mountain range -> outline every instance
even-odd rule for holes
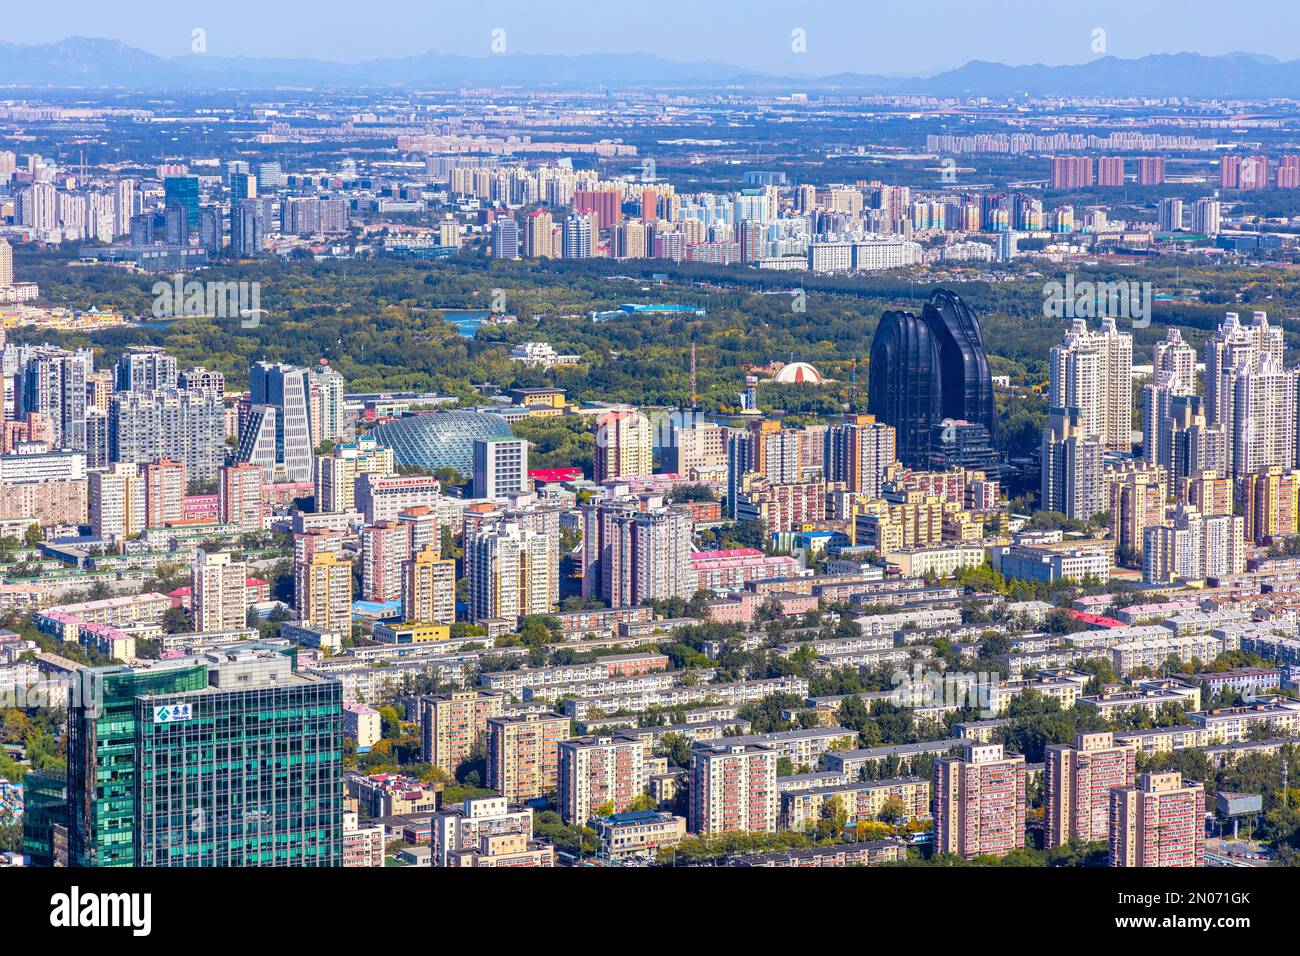
[[[519,86],[537,88],[576,89],[649,87],[687,89],[728,87],[771,91],[838,90],[868,93],[911,93],[950,96],[1083,95],[1218,98],[1300,97],[1300,61],[1282,62],[1267,56],[1245,53],[1210,56],[1191,53],[1147,55],[1133,60],[1107,56],[1079,65],[1010,65],[974,60],[954,69],[927,76],[906,77],[851,73],[816,76],[786,76],[758,73],[717,61],[680,62],[648,54],[514,54],[474,57],[429,52],[417,55],[342,63],[306,58],[217,57],[206,53],[164,58],[114,40],[74,37],[51,43],[27,45],[0,42],[0,87],[110,88],[152,90],[270,89],[275,87],[348,88],[438,88]]]

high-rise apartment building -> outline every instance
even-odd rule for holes
[[[14,388],[15,398],[15,417],[19,418],[30,413],[38,413],[50,426],[51,448],[65,448],[84,451],[87,447],[86,419],[88,404],[88,382],[93,372],[93,354],[90,350],[68,351],[47,346],[19,347]]]
[[[88,497],[90,522],[93,534],[98,538],[122,540],[137,534],[145,529],[147,518],[145,480],[134,465],[118,463],[102,470],[89,473]]]
[[[1169,493],[1167,477],[1164,467],[1134,464],[1114,471],[1109,477],[1109,505],[1111,536],[1117,550],[1117,561],[1136,566],[1142,554],[1144,529],[1162,522]]]
[[[1117,867],[1190,867],[1204,865],[1205,835],[1204,785],[1197,783],[1184,783],[1180,772],[1143,773],[1136,785],[1112,790],[1110,802],[1110,865]]]
[[[1133,338],[1131,334],[1118,332],[1114,317],[1103,317],[1099,331],[1089,330],[1085,319],[1075,319],[1062,344],[1051,349],[1050,402],[1051,407],[1079,408],[1083,434],[1098,436],[1107,450],[1128,453],[1131,449],[1132,421],[1132,374]]]
[[[528,712],[519,714],[494,716],[487,719],[487,786],[496,791],[509,803],[519,803],[549,795],[556,790],[558,779],[558,744],[569,737],[569,719],[558,714]]]
[[[1269,180],[1269,161],[1267,156],[1259,155],[1245,157],[1232,155],[1220,157],[1220,189],[1258,190],[1266,188]]]
[[[802,439],[802,429],[783,429],[779,420],[762,419],[750,422],[745,430],[732,432],[727,438],[727,504],[730,517],[735,517],[739,494],[746,476],[756,475],[773,484],[782,485],[798,483],[803,477],[806,446]],[[827,459],[824,446],[821,450],[824,464]]]
[[[1041,446],[1041,474],[1040,507],[1044,510],[1058,511],[1074,518],[1088,520],[1105,509],[1105,488],[1103,464],[1103,446],[1101,436],[1087,433],[1082,424],[1082,413],[1079,408],[1050,408],[1048,426],[1044,429]]]
[[[631,501],[604,499],[581,506],[583,526],[582,551],[582,592],[585,597],[600,597],[615,608],[637,606],[647,600],[687,599],[693,595],[696,585],[690,567],[692,521],[688,511],[664,506],[657,500],[647,502],[644,510]]]
[[[1169,197],[1160,200],[1157,209],[1157,228],[1163,232],[1175,232],[1183,229],[1184,205],[1182,200],[1174,197]]]
[[[637,736],[593,736],[574,738],[560,742],[558,757],[558,802],[560,813],[567,823],[584,826],[595,816],[603,816],[628,810],[638,798],[645,794],[649,784],[649,774],[646,766],[644,745]]]
[[[186,469],[183,462],[161,460],[139,465],[138,470],[144,478],[145,490],[146,525],[152,528],[180,522],[183,518],[184,499],[187,489]]]
[[[151,392],[155,390],[176,388],[178,380],[178,363],[174,356],[157,347],[135,347],[125,352],[120,356],[115,369],[116,391],[132,391]]]
[[[575,213],[595,213],[600,228],[609,229],[621,220],[621,212],[622,192],[620,188],[604,188],[602,189],[576,189],[573,194],[572,208]]]
[[[189,480],[204,483],[216,481],[225,456],[224,407],[221,398],[212,392],[195,392],[171,388],[148,391],[119,391],[112,396],[108,418],[109,448],[112,461],[140,463],[166,459],[184,463]]]
[[[356,510],[356,487],[358,478],[364,474],[387,476],[395,474],[395,462],[393,450],[368,437],[351,442],[335,445],[328,454],[317,457],[315,485],[316,507],[318,512],[342,513]]]
[[[1262,544],[1269,540],[1282,540],[1300,533],[1300,470],[1274,466],[1237,478],[1235,499],[1238,511],[1244,519],[1243,533],[1247,541]]]
[[[895,431],[893,427],[877,421],[871,415],[856,415],[840,425],[834,425],[827,429],[824,438],[824,467],[827,480],[831,482],[845,482],[846,490],[873,498],[879,497],[886,470],[895,463]]]
[[[531,258],[547,258],[556,257],[553,238],[554,224],[552,216],[544,210],[536,210],[526,215],[523,234],[524,256]]]
[[[182,389],[194,391],[212,391],[220,397],[225,397],[225,378],[224,373],[198,366],[183,369],[178,372],[176,386]],[[107,403],[103,406],[107,409]]]
[[[1091,156],[1053,156],[1051,162],[1051,189],[1076,189],[1092,186],[1094,182],[1094,162]]]
[[[1026,773],[1024,756],[1004,754],[1002,745],[968,741],[961,757],[937,758],[935,796],[936,809],[935,848],[936,853],[952,853],[967,859],[985,855],[1002,856],[1024,846],[1026,814]]]
[[[1106,187],[1122,187],[1125,181],[1124,176],[1124,158],[1117,156],[1103,156],[1096,159],[1096,185]]]
[[[256,532],[262,530],[266,508],[262,495],[263,479],[262,468],[252,463],[238,463],[220,468],[218,480],[218,517],[220,522],[231,526],[242,532]]]
[[[1284,155],[1280,158],[1276,174],[1276,186],[1280,189],[1291,189],[1300,188],[1300,155]]]
[[[1186,503],[1205,515],[1233,514],[1234,510],[1235,481],[1214,471],[1191,472],[1187,477],[1180,477],[1176,486],[1176,498],[1181,503]]]
[[[1229,312],[1215,334],[1205,344],[1205,406],[1207,423],[1223,428],[1226,443],[1227,473],[1239,477],[1274,465],[1290,468],[1296,463],[1296,371],[1285,369],[1282,328],[1269,324],[1266,312],[1256,311],[1249,326],[1242,324],[1237,314]]]
[[[1162,384],[1144,386],[1143,397],[1144,460],[1164,468],[1174,483],[1193,476],[1209,474],[1227,478],[1229,470],[1228,434],[1224,425],[1207,425],[1204,413],[1204,401],[1201,396],[1173,394],[1163,378]]]
[[[295,595],[298,602],[299,618],[304,625],[325,630],[340,630],[351,633],[352,580],[352,564],[337,551],[318,551],[309,557],[299,576],[304,584],[303,590]]]
[[[117,181],[114,192],[113,217],[113,237],[129,235],[131,217],[137,213],[138,200],[135,179],[123,178]]]
[[[1221,204],[1219,200],[1210,198],[1201,198],[1194,203],[1192,209],[1192,232],[1212,238],[1217,236],[1221,230]]]
[[[404,572],[412,557],[409,529],[402,523],[395,521],[385,521],[367,526],[361,532],[362,576],[362,596],[364,600],[383,603],[400,600],[402,596]]]
[[[524,615],[549,613],[558,601],[558,546],[553,537],[517,522],[496,521],[467,533],[463,548],[467,581],[469,618],[473,621],[496,619],[512,620]]]
[[[1296,463],[1297,439],[1297,398],[1300,370],[1284,368],[1273,356],[1264,356],[1255,368],[1235,370],[1221,380],[1221,395],[1230,386],[1232,407],[1227,437],[1232,474],[1239,476],[1254,473],[1273,466],[1290,467]]]
[[[1143,156],[1137,158],[1138,166],[1138,175],[1137,179],[1138,185],[1148,186],[1164,184],[1165,179],[1165,162],[1164,157],[1156,156]]]
[[[778,748],[761,744],[740,743],[733,741],[698,741],[691,751],[689,773],[688,829],[693,833],[706,836],[732,831],[776,832],[781,801],[776,780],[777,765],[780,755]]]
[[[638,220],[630,220],[615,224],[612,228],[612,254],[615,259],[640,259],[649,257],[649,246],[650,232],[646,225]]]
[[[725,469],[727,464],[727,452],[728,430],[723,426],[710,422],[692,421],[674,424],[670,429],[668,441],[661,450],[663,472],[685,476]]]
[[[445,695],[419,697],[418,710],[422,733],[422,751],[423,759],[450,774],[454,773],[461,763],[471,758],[476,748],[481,747],[486,752],[487,719],[502,716],[505,710],[506,697],[503,693],[474,690],[458,690]]]
[[[512,216],[508,215],[493,220],[491,230],[491,250],[492,258],[496,260],[508,260],[520,258],[520,233],[518,223]]]
[[[1267,356],[1278,367],[1283,366],[1284,350],[1282,327],[1270,324],[1266,312],[1256,310],[1249,325],[1244,325],[1236,312],[1228,312],[1214,335],[1207,339],[1205,347],[1205,400],[1207,421],[1211,424],[1231,425],[1233,412],[1233,397],[1232,380],[1235,376],[1259,368]]]
[[[397,514],[396,518],[406,526],[410,534],[413,554],[418,554],[427,547],[439,553],[442,549],[442,533],[439,526],[437,511],[432,507],[424,505],[404,507]]]
[[[1045,838],[1047,847],[1063,845],[1075,840],[1083,842],[1109,841],[1110,789],[1132,787],[1136,778],[1136,747],[1131,744],[1116,744],[1112,732],[1078,733],[1074,745],[1048,746],[1045,751]]]
[[[1226,513],[1204,515],[1192,504],[1181,503],[1177,506],[1169,520],[1147,527],[1144,532],[1143,566],[1143,583],[1168,584],[1179,581],[1198,582],[1210,578],[1222,579],[1239,575],[1245,571],[1247,551],[1246,544],[1246,520],[1243,516]]]
[[[1171,326],[1167,331],[1165,339],[1158,342],[1153,346],[1153,375],[1158,378],[1163,374],[1168,375],[1167,385],[1174,395],[1194,395],[1196,391],[1196,356],[1195,349],[1184,341],[1180,330]]]
[[[563,254],[565,259],[590,259],[594,252],[599,230],[599,226],[590,213],[575,213],[575,215],[564,217],[564,221],[560,228],[560,240],[563,244]]]
[[[594,480],[598,482],[611,478],[634,477],[652,474],[653,467],[653,438],[651,424],[645,415],[635,410],[619,410],[596,417],[595,427]]]
[[[196,632],[229,631],[240,630],[247,626],[247,588],[248,568],[246,563],[235,561],[229,553],[209,552],[199,547],[196,551],[191,571],[192,624]]]
[[[308,377],[308,395],[309,419],[313,445],[317,446],[326,441],[336,443],[344,441],[349,437],[344,402],[346,383],[344,377],[330,366],[327,359],[322,359],[311,368]]]
[[[455,563],[453,559],[442,559],[437,548],[426,545],[415,552],[404,568],[401,591],[402,619],[408,623],[433,623],[451,625],[455,623],[456,587]]]
[[[293,558],[294,578],[294,594],[295,606],[301,608],[301,599],[307,588],[307,569],[316,553],[326,551],[341,553],[343,548],[343,535],[341,531],[327,528],[314,528],[294,533],[294,554]]]
[[[1240,188],[1241,168],[1241,156],[1227,155],[1220,158],[1219,182],[1220,188]]]

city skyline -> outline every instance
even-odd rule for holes
[[[1300,757],[1300,61],[1215,52],[1290,48],[1291,10],[1267,3],[1248,17],[1202,3],[1077,5],[1051,18],[1026,1],[787,11],[774,4],[591,10],[572,4],[452,10],[321,5],[287,11],[233,0],[209,19],[144,3],[129,22],[75,4],[62,20],[79,33],[123,36],[0,49],[0,764],[0,898],[38,923],[149,926],[197,919],[184,870],[287,868],[288,894],[210,893],[232,926],[253,902],[290,908],[273,935],[368,929],[370,947],[401,941],[414,913],[397,894],[307,892],[317,868],[364,868],[412,888],[464,869],[529,868],[562,887],[566,869],[717,868],[865,868],[842,877],[929,914],[954,900],[1045,940],[1044,928],[1240,928],[1286,915],[1242,881],[1300,865],[1300,810],[1288,778]],[[530,946],[571,943],[566,905],[537,898],[525,921]],[[492,930],[525,899],[484,882],[485,917],[446,910],[469,930]],[[1186,869],[1155,904],[1132,868]],[[825,945],[820,922],[789,908],[759,918],[807,925],[803,949]],[[46,10],[13,31],[56,33]],[[582,914],[626,908],[591,898]]]

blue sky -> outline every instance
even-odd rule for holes
[[[1093,30],[1105,30],[1106,52],[1126,58],[1156,52],[1225,53],[1243,50],[1288,59],[1300,59],[1300,1],[1256,0],[1238,6],[1218,0],[945,0],[748,0],[602,0],[598,2],[510,0],[470,3],[441,0],[386,0],[372,5],[331,0],[224,0],[210,5],[188,0],[128,0],[127,4],[88,0],[22,4],[21,13],[0,20],[0,39],[22,43],[48,42],[71,34],[108,37],[166,56],[188,53],[193,28],[206,30],[208,52],[214,55],[303,56],[346,61],[436,51],[486,56],[493,29],[504,28],[508,51],[534,53],[643,52],[681,60],[713,59],[764,72],[818,74],[846,71],[903,74],[936,72],[976,58],[1011,63],[1080,63],[1095,57]],[[806,52],[792,53],[792,30],[805,30]]]

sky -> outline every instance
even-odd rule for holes
[[[25,44],[50,42],[72,35],[112,38],[166,57],[189,53],[194,29],[203,29],[208,54],[224,56],[305,57],[342,61],[411,55],[431,50],[472,56],[489,55],[495,30],[507,53],[649,53],[681,61],[715,60],[763,73],[816,75],[843,72],[925,75],[980,59],[1009,63],[1081,64],[1104,53],[1126,58],[1155,53],[1194,52],[1213,55],[1242,51],[1300,60],[1300,1],[1253,0],[1240,6],[1218,0],[807,0],[583,0],[498,0],[470,3],[441,0],[386,0],[372,5],[340,0],[226,0],[214,4],[185,0],[59,0],[53,3],[22,5],[22,15],[0,19],[0,40]]]

